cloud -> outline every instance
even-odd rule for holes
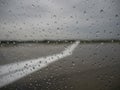
[[[74,39],[78,38],[79,39],[87,39],[88,37],[92,39],[98,38],[120,38],[119,34],[120,32],[119,30],[120,26],[120,13],[118,5],[119,3],[120,5],[119,0],[114,1],[98,0],[68,0],[57,0],[29,0],[29,2],[26,0],[10,0],[12,1],[6,0],[1,0],[0,3],[0,39],[19,39],[23,40],[34,39],[40,39],[38,40],[45,39],[66,39],[64,38]],[[112,32],[112,34],[103,32],[106,28],[107,32]],[[96,36],[96,32],[101,32],[97,38]]]

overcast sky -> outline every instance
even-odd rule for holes
[[[0,0],[0,40],[31,40],[36,39],[34,40],[53,39],[120,39],[120,0]]]

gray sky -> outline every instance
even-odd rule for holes
[[[120,0],[0,0],[0,40],[30,40],[37,39],[35,40],[50,39],[112,39],[120,39]]]

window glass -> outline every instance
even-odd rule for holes
[[[120,90],[120,0],[0,0],[0,90]]]

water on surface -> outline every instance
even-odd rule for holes
[[[120,88],[120,44],[116,43],[100,43],[96,44],[79,44],[79,45],[75,50],[71,56],[62,59],[56,62],[49,65],[49,66],[27,76],[13,83],[2,88],[0,89],[5,90],[119,90]],[[20,45],[13,47],[0,47],[0,64],[2,65],[23,60],[36,58],[38,57],[50,55],[63,51],[66,46],[68,46],[68,44],[59,44],[61,45],[55,44],[50,44],[46,45],[42,44],[29,44],[25,45]]]
[[[0,64],[2,65],[14,62],[17,62],[27,60],[36,58],[43,57],[54,54],[61,52],[65,48],[67,47],[67,44],[61,44],[63,45],[56,44],[58,45],[54,44],[50,45],[51,44],[21,44],[14,46],[0,47]]]

